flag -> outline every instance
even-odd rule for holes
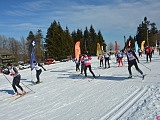
[[[142,41],[141,46],[141,50],[144,51],[144,47],[145,41]]]
[[[119,51],[118,50],[118,44],[116,40],[115,42],[115,52]]]
[[[33,39],[30,44],[30,48],[29,46],[30,50],[30,65],[32,71],[34,67],[34,63],[32,62],[36,61],[35,50],[35,39]]]
[[[78,61],[79,59],[79,55],[81,54],[80,45],[80,41],[77,41],[75,45],[75,57]]]
[[[136,40],[135,45],[135,51],[138,52],[138,45]]]
[[[97,55],[98,57],[101,53],[102,56],[102,52],[101,47],[99,43],[97,43]]]

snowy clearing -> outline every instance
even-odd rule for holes
[[[105,69],[99,67],[99,62],[97,57],[93,57],[92,62],[92,70],[97,76],[100,75],[97,79],[92,79],[91,73],[87,69],[88,78],[86,79],[75,70],[75,63],[71,61],[67,62],[63,62],[44,66],[47,70],[42,72],[40,76],[42,83],[35,85],[31,85],[32,81],[36,81],[35,74],[35,69],[31,73],[30,69],[20,70],[19,71],[21,75],[21,84],[26,91],[28,92],[32,90],[31,92],[16,100],[12,97],[13,91],[11,84],[7,80],[3,74],[0,74],[0,78],[1,82],[0,87],[0,118],[3,120],[57,120],[122,120],[156,120],[160,115],[160,56],[156,52],[154,56],[153,54],[152,62],[146,63],[145,56],[144,54],[142,58],[139,58],[140,62],[138,65],[139,67],[146,75],[144,80],[142,80],[141,75],[132,67],[133,79],[125,79],[129,76],[126,57],[124,60],[125,65],[122,67],[116,67],[119,65],[115,63],[115,58],[113,55],[110,60],[111,68]],[[12,81],[12,76],[6,76],[8,80]]]

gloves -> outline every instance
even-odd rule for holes
[[[138,63],[141,63],[139,61],[138,59]]]
[[[46,69],[43,70],[46,71]]]
[[[14,76],[14,74],[10,74],[10,76]]]

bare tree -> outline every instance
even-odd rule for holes
[[[114,50],[114,46],[113,43],[109,43],[107,49],[108,50]]]
[[[0,34],[0,48],[6,48],[7,40],[8,39],[4,36],[1,36]]]
[[[28,53],[27,55],[28,52],[26,43],[26,39],[23,37],[21,37],[20,46],[20,59],[18,60],[25,62],[26,62],[27,57],[28,59]]]
[[[7,43],[8,41],[8,45],[7,46],[10,52],[15,56],[17,61],[19,60],[20,54],[19,56],[20,50],[20,42],[13,38],[8,38]]]

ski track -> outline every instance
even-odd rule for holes
[[[112,67],[108,69],[98,69],[94,66],[92,67],[94,73],[102,75],[96,79],[91,79],[91,75],[88,69],[87,71],[89,78],[85,79],[75,71],[75,65],[65,64],[66,69],[64,70],[59,68],[59,65],[64,63],[58,63],[53,66],[47,66],[47,71],[43,72],[41,76],[43,83],[37,84],[38,85],[29,86],[33,91],[37,92],[32,94],[29,93],[19,99],[15,100],[15,102],[9,94],[7,98],[4,93],[0,93],[0,102],[4,102],[0,106],[4,110],[0,109],[0,118],[8,118],[15,119],[20,118],[20,120],[29,120],[46,119],[46,115],[48,120],[59,120],[64,119],[64,115],[66,120],[76,120],[74,119],[82,120],[80,119],[88,120],[121,120],[125,116],[126,112],[134,106],[145,95],[146,98],[149,97],[148,93],[148,89],[152,89],[150,87],[160,83],[158,80],[152,81],[153,77],[157,78],[160,74],[156,70],[154,74],[149,74],[150,72],[146,70],[146,75],[145,80],[141,80],[135,68],[132,68],[132,72],[134,75],[135,79],[131,79],[125,80],[124,78],[128,75],[127,66],[127,62],[124,62],[124,67],[119,67],[119,69],[114,69],[119,65],[114,63],[114,59],[113,58],[111,63]],[[12,89],[9,84],[6,83],[0,86],[2,90]],[[31,81],[26,78],[30,78],[29,74],[22,82],[26,85]],[[24,110],[14,106],[23,106],[24,102],[26,105],[24,109],[28,109],[26,112],[20,110]],[[152,63],[146,64],[143,61],[141,62],[152,69]],[[119,95],[116,90],[121,88],[122,95]],[[35,80],[35,72],[32,72],[32,79]],[[10,110],[8,114],[8,108],[4,106],[8,106],[9,104]],[[28,92],[28,89],[22,84],[21,84]],[[93,64],[100,65],[96,62],[91,63]],[[25,72],[22,72],[22,76],[26,74]],[[91,111],[102,111],[96,113]],[[48,85],[52,86],[52,88],[48,88]],[[32,102],[28,100],[32,97]],[[140,68],[144,67],[139,64]],[[31,102],[36,103],[34,106]],[[107,106],[107,104],[112,105],[113,106]],[[53,73],[56,73],[53,78]],[[3,76],[0,77],[4,80]],[[52,78],[52,79],[48,80],[48,78]],[[89,83],[88,80],[92,80]],[[42,92],[46,90],[48,92]],[[106,98],[106,101],[102,99]],[[73,113],[71,115],[68,113]],[[110,98],[109,101],[107,98]],[[2,111],[6,111],[6,113]],[[84,115],[86,118],[84,119]],[[125,86],[130,85],[127,87]],[[85,101],[92,101],[90,102]],[[90,116],[87,115],[90,114]]]
[[[138,89],[132,93],[129,97],[124,100],[124,101],[117,105],[112,109],[104,116],[100,118],[100,120],[104,120],[108,119],[113,120],[118,120],[130,107],[144,95],[147,91],[148,87],[146,86],[140,89]]]

